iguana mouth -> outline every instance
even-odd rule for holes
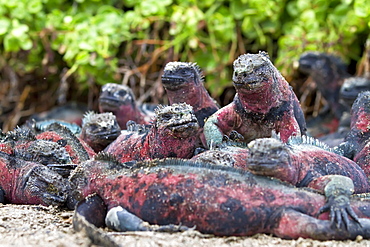
[[[360,92],[364,91],[368,91],[370,88],[370,80],[364,77],[365,78],[354,77],[356,78],[349,78],[345,79],[344,83],[340,90],[340,97],[349,100],[355,100]]]
[[[105,107],[109,107],[116,108],[120,106],[121,105],[131,103],[132,101],[131,97],[126,97],[124,100],[118,99],[115,97],[104,96],[99,98],[99,104],[101,104],[103,103]]]
[[[268,170],[275,169],[278,163],[277,161],[271,161],[273,160],[267,161],[267,160],[263,162],[260,161],[253,163],[248,164],[248,169],[252,170],[253,171],[264,171]]]
[[[195,119],[193,119],[189,121],[187,119],[186,121],[182,120],[175,123],[171,123],[167,125],[167,127],[172,128],[180,127],[181,126],[194,125],[194,124],[196,125],[197,124],[197,120]]]
[[[264,73],[260,72],[258,72],[259,68],[258,69],[249,73],[247,72],[239,72],[235,71],[233,77],[233,82],[235,87],[240,88],[254,89],[259,87],[263,85],[264,77]]]
[[[108,131],[103,131],[91,133],[93,135],[97,137],[99,137],[99,139],[103,139],[103,138],[107,140],[113,140],[117,138],[117,136],[122,132],[119,130],[106,130]]]
[[[164,86],[166,88],[170,90],[172,89],[176,89],[180,86],[184,84],[187,81],[184,78],[175,76],[162,76],[162,83]]]
[[[168,129],[176,136],[180,138],[185,138],[190,136],[194,134],[198,131],[199,127],[199,125],[195,117],[191,119],[182,119],[175,121],[171,121],[171,123],[168,123],[166,127]]]

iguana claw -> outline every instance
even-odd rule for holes
[[[337,229],[338,228],[342,227],[341,226],[343,222],[345,226],[348,231],[349,221],[349,216],[356,222],[361,225],[361,224],[358,217],[351,207],[350,202],[348,197],[344,195],[343,195],[335,197],[336,196],[330,196],[328,199],[326,204],[322,207],[320,209],[317,215],[317,216],[325,212],[329,211],[330,213],[330,219],[331,223],[336,225]]]

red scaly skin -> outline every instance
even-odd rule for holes
[[[364,171],[369,178],[370,174],[370,159],[369,155],[370,147],[369,141],[370,135],[370,91],[367,91],[360,93],[352,106],[351,111],[351,127],[350,131],[345,138],[345,142],[339,145],[339,149],[343,149],[346,156],[352,158]]]
[[[203,82],[203,76],[199,67],[195,63],[179,62],[170,62],[166,64],[162,77],[162,83],[166,91],[170,104],[184,102],[192,106],[201,128],[203,127],[205,119],[211,115],[219,109],[219,107],[214,99],[209,94],[205,88]]]
[[[361,193],[370,192],[370,186],[366,175],[362,169],[353,161],[342,156],[309,143],[308,142],[299,144],[285,144],[278,140],[273,138],[260,138],[249,143],[249,155],[246,161],[247,169],[256,175],[271,176],[299,187],[312,187],[316,180],[328,175],[341,175],[351,178],[354,184],[354,193]]]
[[[361,219],[362,228],[350,220],[348,230],[331,228],[327,214],[322,214],[319,220],[313,217],[325,203],[325,199],[323,195],[283,184],[277,180],[261,176],[257,176],[228,168],[222,168],[205,164],[195,164],[185,160],[179,161],[169,160],[148,162],[136,168],[128,169],[112,162],[99,160],[90,160],[82,164],[74,172],[70,178],[71,184],[76,186],[81,198],[96,194],[101,197],[109,209],[117,206],[121,206],[137,216],[150,223],[163,225],[168,224],[180,224],[190,227],[195,226],[200,232],[221,235],[249,236],[258,233],[265,233],[287,238],[340,239],[354,239],[359,233],[366,238],[370,238],[370,220]],[[358,215],[363,218],[370,218],[370,203],[351,199],[351,206]]]
[[[3,153],[11,154],[13,153],[13,149],[10,144],[6,143],[0,143],[0,152],[5,152]]]
[[[351,123],[350,127],[352,132],[367,133],[369,132],[370,120],[370,92],[368,91],[366,92],[360,93],[353,105],[351,111]],[[362,136],[358,136],[363,138],[360,142],[366,142],[368,136]]]
[[[204,127],[204,132],[208,145],[221,143],[223,135],[229,135],[233,129],[244,136],[244,141],[249,142],[255,139],[265,137],[270,137],[273,130],[280,134],[282,140],[286,142],[290,136],[298,136],[305,133],[305,122],[303,113],[299,105],[298,99],[285,79],[274,66],[269,59],[267,53],[261,52],[258,54],[248,54],[242,55],[234,61],[234,70],[233,81],[237,93],[233,101],[228,105],[220,109],[207,120]]]
[[[5,193],[5,198],[7,202],[18,204],[39,204],[47,206],[50,205],[60,206],[64,204],[67,198],[67,193],[68,189],[67,182],[58,174],[51,171],[46,167],[38,163],[31,162],[18,159],[4,153],[0,155],[0,187]]]
[[[190,158],[194,153],[195,147],[197,143],[197,135],[199,128],[199,126],[190,105],[184,104],[173,104],[172,106],[160,107],[156,110],[156,115],[155,122],[148,128],[140,131],[138,130],[130,130],[122,131],[121,135],[105,149],[106,152],[115,155],[121,162],[125,162],[133,160],[141,160],[167,157]],[[143,126],[134,125],[133,128],[139,128]]]
[[[370,142],[368,142],[354,158],[354,160],[364,171],[367,176],[370,177]]]
[[[124,85],[112,83],[106,83],[102,88],[99,98],[99,111],[103,113],[104,112],[112,112],[116,117],[121,129],[126,129],[126,124],[130,119],[138,124],[149,124],[152,116],[146,114],[142,111],[140,109],[135,101],[135,97],[131,89]]]

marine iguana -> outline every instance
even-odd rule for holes
[[[65,146],[67,151],[71,157],[74,164],[77,164],[90,158],[94,156],[95,154],[94,150],[86,143],[75,135],[66,127],[58,123],[53,123],[46,127],[39,133],[36,132],[36,139],[48,140],[49,141],[58,142]]]
[[[151,224],[167,225],[172,224],[180,224],[186,227],[195,227],[199,232],[225,236],[233,235],[242,236],[249,236],[259,233],[273,234],[279,237],[295,239],[299,237],[323,240],[332,239],[354,239],[358,234],[366,238],[370,238],[370,219],[358,219],[357,215],[361,218],[370,218],[370,202],[348,198],[353,191],[353,183],[349,178],[337,175],[327,179],[321,188],[328,200],[322,194],[304,189],[297,188],[275,179],[263,176],[257,176],[243,170],[180,159],[171,159],[144,161],[133,164],[122,164],[101,152],[91,160],[84,162],[74,170],[69,179],[72,187],[71,201],[79,201],[92,195],[101,198],[108,210],[114,209],[106,220],[108,225],[119,230],[146,230],[151,228],[137,217]],[[335,226],[328,220],[328,214],[322,214],[318,220],[315,216],[330,208],[331,221],[339,223]],[[77,212],[85,213],[77,207]],[[340,224],[343,220],[345,227]],[[350,221],[349,216],[355,219]]]
[[[293,137],[289,138],[288,143],[283,143],[279,140],[274,138],[262,138],[254,140],[248,144],[249,154],[246,160],[246,168],[254,174],[274,177],[299,187],[309,187],[313,188],[329,175],[341,175],[351,178],[354,184],[354,193],[361,193],[370,192],[370,186],[366,175],[362,169],[353,161],[333,152],[327,145],[311,137],[304,136],[300,137]]]
[[[364,171],[369,178],[370,174],[370,154],[369,156],[370,148],[370,130],[370,91],[366,91],[360,93],[355,101],[352,106],[351,111],[351,127],[350,131],[345,138],[344,142],[339,145],[335,150],[339,153],[349,158],[354,160]]]
[[[205,119],[207,118],[219,109],[217,102],[211,97],[205,88],[203,82],[203,74],[199,67],[195,63],[185,62],[170,62],[165,65],[162,77],[162,83],[166,91],[170,104],[177,103],[186,103],[192,106],[195,115],[201,128],[204,126]]]
[[[276,135],[272,138],[260,138],[255,140],[244,146],[243,144],[226,141],[217,147],[203,152],[192,157],[191,160],[198,161],[244,169],[258,175],[271,176],[299,187],[308,187],[315,188],[316,183],[320,182],[328,175],[340,175],[348,177],[352,179],[355,186],[355,193],[361,193],[370,192],[370,186],[366,175],[362,169],[353,161],[346,158],[338,154],[334,153],[334,149],[330,148],[325,144],[314,138],[303,135],[300,137],[290,137],[287,143],[283,143]]]
[[[112,112],[116,116],[118,123],[122,129],[126,129],[126,125],[129,120],[134,121],[139,124],[149,124],[153,115],[149,111],[145,112],[137,105],[134,94],[130,88],[124,85],[112,83],[108,83],[102,86],[101,91],[99,98],[99,110],[101,113],[106,112]]]
[[[350,77],[345,79],[340,89],[340,99],[351,109],[352,105],[360,93],[364,91],[369,91],[370,89],[370,78],[355,76],[357,77]]]
[[[339,98],[339,93],[344,80],[346,78],[350,77],[350,75],[347,71],[347,67],[340,58],[334,56],[326,53],[312,52],[306,52],[301,55],[299,59],[299,63],[298,70],[303,73],[307,74],[312,77],[313,80],[316,84],[318,89],[322,94],[328,103],[328,107],[334,114],[337,119],[340,119],[342,113],[346,108],[340,103]]]
[[[43,127],[42,130],[38,129],[36,125],[27,125],[16,128],[12,131],[5,133],[0,142],[0,151],[14,155],[19,158],[29,161],[38,162],[49,167],[64,176],[68,176],[71,169],[72,169],[79,163],[86,160],[96,154],[84,141],[80,140],[72,133],[70,129],[54,121],[52,124]]]
[[[69,191],[69,186],[68,181],[58,174],[39,163],[24,160],[3,152],[0,152],[0,189],[4,195],[4,201],[0,201],[3,203],[5,202],[17,204],[39,204],[47,206],[51,205],[56,206],[63,206],[66,202]]]
[[[102,113],[95,113],[90,111],[85,114],[82,123],[82,130],[79,136],[79,138],[86,142],[93,150],[97,153],[101,151],[117,138],[121,134],[121,129],[116,119],[116,116],[110,112]]]
[[[220,109],[206,120],[204,131],[208,146],[220,143],[224,135],[228,135],[230,131],[235,130],[239,133],[244,136],[244,142],[249,142],[257,138],[266,137],[270,137],[273,130],[280,134],[282,140],[286,142],[290,136],[305,134],[305,121],[303,113],[296,96],[287,82],[271,62],[266,52],[259,52],[259,54],[245,54],[238,57],[233,63],[234,67],[233,81],[236,92],[233,102]]]
[[[347,71],[347,66],[340,58],[327,53],[311,52],[306,52],[301,55],[298,62],[298,70],[303,73],[310,76],[315,83],[319,91],[327,102],[324,108],[322,109],[317,117],[309,118],[307,120],[307,125],[308,133],[316,138],[336,132],[341,123],[341,119],[343,112],[349,112],[350,108],[340,100],[340,90],[344,80],[351,76]]]
[[[180,103],[169,106],[158,106],[155,112],[155,118],[153,124],[145,126],[132,123],[128,125],[128,129],[121,132],[120,136],[105,149],[105,152],[113,154],[122,162],[134,160],[139,160],[170,157],[189,158],[194,154],[195,147],[197,143],[199,126],[191,106],[185,103]]]

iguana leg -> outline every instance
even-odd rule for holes
[[[152,225],[144,221],[138,217],[131,213],[126,210],[120,206],[118,206],[109,210],[106,217],[105,222],[108,227],[117,231],[146,231],[169,232],[182,232],[190,229],[186,226],[176,225],[172,225],[174,224],[160,226],[156,225]]]
[[[309,187],[321,190],[323,189],[323,191],[326,197],[326,204],[319,210],[318,215],[324,212],[329,211],[330,215],[331,224],[335,223],[337,228],[341,228],[342,220],[348,230],[349,224],[349,216],[351,216],[353,220],[359,223],[359,220],[356,214],[353,210],[350,205],[350,198],[354,191],[354,185],[351,179],[347,177],[338,175],[327,175],[316,179],[309,184]]]
[[[351,220],[348,221],[348,225],[347,229],[333,227],[329,221],[325,220],[320,220],[292,209],[285,209],[280,212],[279,218],[275,218],[276,222],[275,227],[271,229],[271,233],[281,238],[296,239],[300,237],[305,238],[310,238],[320,240],[334,240],[356,239],[356,237],[360,235],[365,238],[370,238],[370,219],[359,219],[360,224]]]
[[[4,204],[5,202],[5,194],[4,190],[0,187],[0,203]]]
[[[217,125],[218,120],[217,117],[219,115],[215,114],[209,117],[206,122],[205,122],[203,131],[207,144],[208,148],[212,148],[212,147],[221,143],[223,139],[224,134],[222,133]]]
[[[107,209],[106,206],[100,196],[96,195],[92,195],[79,202],[76,206],[75,212],[82,216],[90,223],[97,227],[103,227],[105,224],[104,220],[107,213]]]

